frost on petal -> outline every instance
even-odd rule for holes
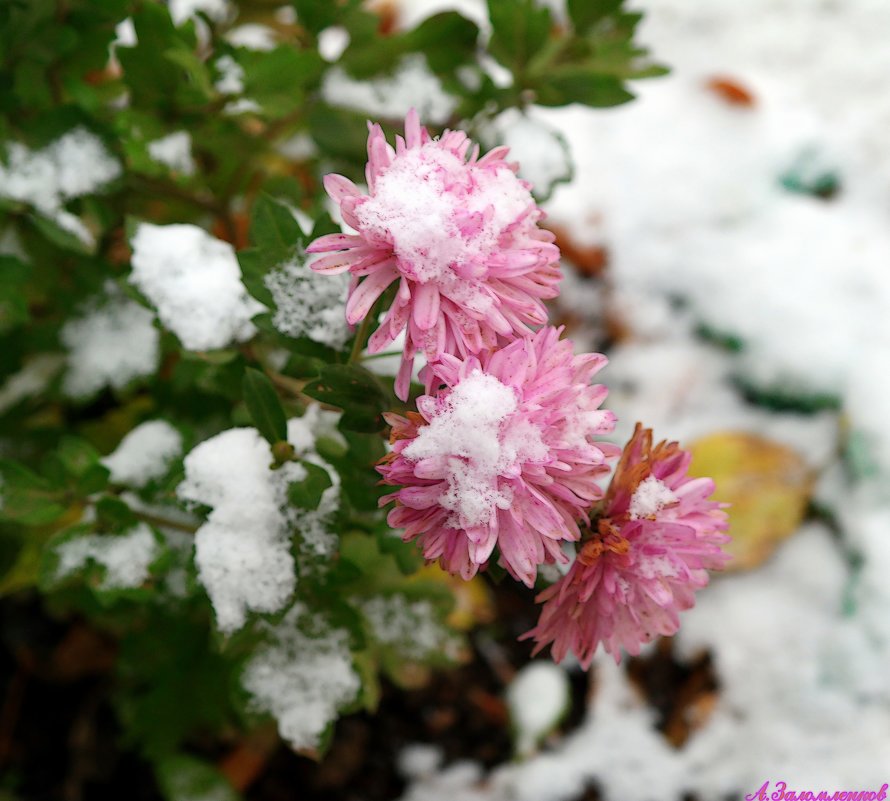
[[[152,420],[141,424],[130,431],[121,441],[115,451],[102,460],[102,464],[110,470],[110,481],[139,488],[164,475],[174,460],[182,454],[182,437],[178,430],[164,420]]]
[[[71,397],[84,398],[94,395],[106,386],[119,390],[136,378],[153,374],[157,368],[160,356],[160,335],[153,323],[153,315],[149,310],[122,295],[109,283],[105,297],[98,299],[79,316],[70,319],[61,330],[60,338],[67,351],[67,368],[63,380],[63,391]]]
[[[106,535],[84,535],[67,540],[55,548],[57,559],[56,578],[61,579],[77,571],[92,562],[104,567],[104,576],[99,587],[108,590],[140,587],[148,578],[150,565],[159,556],[159,548],[155,535],[146,524],[140,523],[127,533],[118,536]]]
[[[360,688],[360,680],[352,665],[347,632],[326,626],[320,619],[312,617],[302,605],[296,604],[277,625],[265,627],[268,639],[266,645],[260,646],[247,664],[241,679],[242,685],[251,696],[253,707],[276,718],[281,736],[295,749],[309,749],[317,747],[324,731],[335,719],[339,710],[354,700]]]
[[[349,280],[347,275],[336,277],[320,275],[311,270],[305,258],[296,257],[270,271],[264,276],[264,283],[272,295],[276,308],[273,318],[273,324],[280,333],[296,338],[304,336],[312,340],[336,349],[341,349],[351,336],[346,320],[345,306]]]
[[[234,250],[229,244],[217,239],[196,226],[184,224],[159,226],[142,222],[131,242],[133,248],[131,281],[156,307],[161,322],[178,336],[186,349],[199,351],[223,348],[235,341],[245,341],[254,335],[256,330],[251,321],[252,316],[264,310],[263,305],[250,297],[242,283],[240,269]]]
[[[502,349],[462,360],[450,356],[428,367],[435,383],[445,384],[438,392],[417,399],[418,412],[406,418],[391,414],[393,452],[377,466],[386,483],[400,488],[385,499],[398,501],[388,516],[391,526],[404,529],[405,539],[418,541],[427,559],[438,560],[447,571],[469,578],[488,562],[497,546],[500,561],[513,576],[532,587],[539,564],[565,561],[559,542],[579,539],[578,522],[592,502],[603,496],[598,482],[608,471],[607,458],[618,454],[614,446],[597,440],[613,426],[612,414],[598,408],[605,397],[604,387],[590,384],[591,376],[605,360],[573,355],[570,342],[559,339],[560,329],[544,328],[528,339],[519,339]]]
[[[338,244],[330,235],[317,240],[307,250],[328,254],[311,265],[319,272],[335,274],[348,270],[352,275],[346,318],[354,324],[366,316],[385,289],[398,280],[398,289],[385,321],[370,341],[371,352],[379,352],[405,331],[405,347],[395,391],[406,400],[409,376],[417,351],[432,363],[444,354],[465,356],[505,344],[547,321],[544,300],[558,295],[559,253],[552,234],[537,225],[544,215],[536,205],[528,184],[517,177],[514,165],[505,161],[506,148],[498,148],[479,159],[478,150],[462,131],[447,131],[436,140],[420,124],[415,110],[406,115],[404,139],[397,137],[397,147],[389,146],[379,125],[370,126],[366,175],[370,191],[366,195],[341,176],[327,175],[324,183],[343,220],[356,232]]]

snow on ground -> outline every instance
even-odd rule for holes
[[[197,226],[187,224],[159,225],[140,223],[132,240],[133,253],[131,281],[153,304],[163,325],[175,333],[187,349],[199,351],[223,348],[235,341],[241,342],[250,338],[256,331],[250,319],[266,308],[249,296],[241,281],[240,269],[234,250],[231,245],[216,238]]]
[[[689,441],[719,431],[741,429],[795,448],[823,476],[818,498],[837,515],[837,530],[808,522],[766,564],[748,573],[718,577],[684,616],[676,641],[680,659],[710,651],[719,685],[715,707],[683,746],[675,749],[654,727],[654,711],[642,701],[622,670],[604,658],[595,664],[596,694],[581,727],[527,759],[486,771],[474,763],[440,764],[437,757],[414,771],[407,751],[405,800],[574,801],[594,782],[606,801],[671,801],[691,792],[704,801],[754,794],[766,780],[800,790],[880,790],[890,759],[890,414],[890,149],[887,145],[890,5],[875,1],[754,0],[750,3],[640,0],[636,5],[647,14],[640,37],[674,71],[670,77],[637,84],[638,100],[619,109],[532,109],[533,115],[566,137],[575,163],[574,181],[558,188],[545,208],[576,242],[608,249],[608,289],[566,271],[561,307],[583,321],[578,349],[598,346],[602,336],[601,313],[609,307],[627,332],[602,375],[620,422],[615,438],[626,438],[638,419],[654,427],[656,437]],[[791,395],[833,397],[839,407],[812,414],[773,411],[747,403],[739,386]],[[477,14],[482,2],[403,2],[412,21],[446,5]],[[710,83],[716,78],[744,89],[754,103],[733,104]],[[703,327],[741,342],[739,353],[705,342],[696,333]],[[846,436],[861,447],[853,470],[838,457]],[[835,184],[827,199],[800,192],[802,186]],[[522,165],[530,176],[543,165]]]

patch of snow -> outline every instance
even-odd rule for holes
[[[375,639],[382,644],[392,646],[406,659],[421,660],[435,653],[453,650],[452,637],[439,621],[435,609],[429,600],[410,600],[403,595],[375,596],[365,601],[357,601]]]
[[[331,26],[319,32],[318,37],[318,49],[319,53],[324,60],[330,63],[337,61],[348,46],[350,41],[350,36],[347,30],[341,26]]]
[[[241,94],[244,90],[244,82],[245,72],[242,66],[230,55],[225,55],[216,60],[215,65],[216,69],[219,73],[219,77],[213,86],[222,94],[230,94],[234,95]]]
[[[0,414],[5,412],[27,398],[43,392],[52,380],[65,364],[65,360],[61,355],[44,353],[36,355],[27,361],[19,371],[8,377],[0,389]]]
[[[60,338],[67,351],[67,369],[63,379],[63,391],[73,398],[87,398],[107,386],[120,390],[136,378],[153,374],[158,367],[160,355],[160,334],[153,324],[153,314],[141,305],[124,297],[110,283],[105,296],[96,300],[80,316],[69,319],[61,329]]]
[[[110,155],[99,137],[82,127],[76,127],[41,149],[34,152],[19,142],[7,143],[5,164],[0,160],[0,197],[29,204],[88,245],[94,244],[94,237],[80,219],[64,209],[64,204],[70,200],[97,192],[121,175],[121,164]]]
[[[422,119],[439,124],[445,123],[457,107],[458,99],[446,93],[438,77],[431,72],[424,56],[416,53],[404,56],[393,74],[369,80],[359,80],[351,77],[341,67],[333,67],[326,72],[322,85],[322,94],[326,102],[333,106],[352,108],[376,118],[395,119],[403,118],[411,108],[416,108]]]
[[[274,613],[281,610],[292,596],[297,584],[297,568],[292,551],[293,533],[299,533],[301,559],[309,560],[329,556],[336,546],[336,538],[327,521],[339,505],[340,477],[314,450],[316,433],[325,427],[324,412],[312,405],[301,418],[288,420],[288,441],[294,446],[297,457],[326,469],[333,484],[324,491],[317,510],[300,510],[287,505],[288,485],[306,478],[306,469],[298,462],[288,462],[274,470],[270,444],[253,428],[229,429],[194,447],[184,460],[185,478],[176,491],[182,500],[212,508],[195,536],[195,560],[199,577],[213,604],[219,629],[228,634],[244,625],[248,612]],[[301,570],[310,568],[308,564],[299,564]]]
[[[538,196],[547,196],[556,183],[568,179],[572,173],[572,166],[566,143],[561,134],[551,126],[539,119],[532,113],[524,113],[512,108],[501,112],[485,129],[484,136],[510,148],[509,158],[520,164],[519,176],[531,183]]]
[[[151,420],[138,425],[127,434],[111,454],[102,459],[102,464],[109,469],[111,482],[142,488],[151,481],[164,475],[174,460],[182,454],[182,437],[178,430],[165,420]]]
[[[187,455],[184,462],[185,478],[176,491],[182,500],[211,507],[207,520],[195,534],[195,558],[199,579],[208,592],[216,614],[217,625],[222,632],[230,633],[243,626],[249,611],[272,613],[282,610],[296,588],[296,571],[286,513],[288,483],[305,479],[306,469],[295,463],[287,463],[277,470],[271,470],[273,459],[270,446],[254,428],[238,428],[225,431],[201,443]]]
[[[507,688],[506,699],[515,733],[517,752],[521,755],[530,755],[542,739],[554,729],[568,709],[571,702],[570,686],[565,670],[549,661],[535,660],[521,669]]]
[[[64,542],[55,549],[58,560],[56,578],[60,579],[71,574],[85,566],[89,562],[94,562],[105,568],[105,575],[100,585],[103,590],[137,588],[147,580],[151,563],[157,558],[159,549],[155,535],[145,523],[139,523],[129,532],[120,536],[87,535],[77,537]]]
[[[141,222],[132,240],[133,251],[131,281],[156,307],[161,323],[178,336],[186,349],[200,351],[223,348],[235,341],[241,342],[251,338],[257,332],[250,319],[266,307],[249,296],[241,281],[240,268],[232,245],[215,238],[195,225],[177,224],[161,226]]]
[[[193,175],[196,169],[191,150],[192,143],[190,134],[186,131],[178,131],[148,143],[147,147],[150,157],[154,160],[185,176]]]
[[[258,648],[248,663],[241,678],[242,684],[252,697],[252,705],[256,710],[269,713],[276,718],[281,736],[295,749],[311,749],[317,747],[322,733],[336,717],[339,709],[354,700],[360,688],[360,680],[352,665],[347,632],[326,627],[318,617],[307,621],[307,610],[297,603],[276,626],[264,625],[269,642]]]
[[[233,8],[228,0],[169,0],[168,6],[172,18],[175,25],[179,26],[190,19],[196,19],[198,13],[202,13],[215,22],[221,22],[232,16]]]
[[[671,504],[677,502],[678,498],[674,493],[665,483],[654,476],[650,475],[640,483],[631,498],[629,509],[629,517],[633,520],[644,518],[654,518],[662,509]]]
[[[230,44],[236,47],[242,47],[249,50],[266,52],[274,49],[277,45],[275,30],[265,25],[254,23],[248,23],[236,27],[230,30],[225,37]]]
[[[507,474],[516,463],[545,459],[548,451],[538,428],[527,421],[504,425],[519,406],[515,390],[477,369],[451,390],[444,405],[419,432],[417,438],[401,453],[409,460],[417,462],[427,459],[448,459],[448,488],[439,500],[440,505],[453,512],[448,524],[458,528],[466,528],[487,522],[495,508],[508,509],[513,498],[499,488],[498,477]]]
[[[310,260],[303,255],[278,266],[265,275],[264,282],[274,299],[276,307],[272,323],[280,333],[293,337],[305,336],[312,340],[336,349],[341,349],[351,335],[345,314],[346,297],[349,285],[349,275],[331,276],[317,274],[310,269]]]

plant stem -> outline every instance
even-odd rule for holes
[[[161,516],[141,511],[131,510],[135,517],[151,525],[159,527],[167,528],[191,534],[195,534],[199,527],[165,518]]]
[[[353,346],[352,351],[348,360],[348,364],[353,364],[360,360],[361,353],[364,347],[366,336],[371,320],[371,316],[369,313],[362,321],[356,333],[355,340]]]

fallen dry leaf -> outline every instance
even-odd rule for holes
[[[690,473],[696,476],[710,476],[716,483],[715,500],[729,503],[730,533],[733,539],[725,549],[734,556],[727,569],[732,572],[755,568],[766,560],[780,543],[794,533],[802,522],[813,487],[815,476],[797,452],[776,442],[745,432],[719,432],[696,441],[690,448],[693,456]]]

